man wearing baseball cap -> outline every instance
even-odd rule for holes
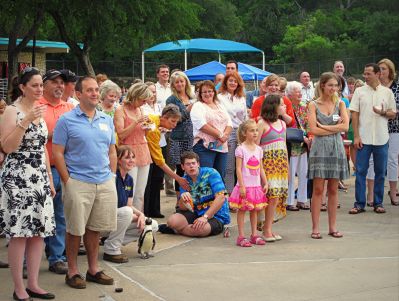
[[[39,102],[48,106],[44,117],[48,130],[48,141],[46,145],[48,153],[50,157],[51,171],[53,178],[56,194],[53,201],[54,210],[56,225],[56,235],[54,236],[45,238],[46,248],[48,252],[49,270],[57,274],[66,274],[67,270],[66,257],[63,255],[65,250],[65,236],[66,230],[64,214],[64,209],[61,196],[61,188],[60,177],[54,165],[54,160],[52,154],[52,137],[55,126],[60,116],[73,109],[74,105],[61,100],[65,89],[65,82],[68,77],[63,73],[57,70],[48,70],[43,77],[43,83],[44,89],[42,98]]]
[[[75,108],[79,103],[79,102],[75,97],[75,88],[76,82],[78,78],[73,72],[67,69],[64,69],[60,71],[63,74],[65,83],[64,84],[65,86],[63,96],[62,95],[62,100],[69,103],[72,103]]]

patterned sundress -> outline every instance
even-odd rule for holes
[[[36,236],[45,237],[54,235],[55,224],[53,208],[53,203],[46,166],[45,147],[47,140],[48,133],[45,121],[41,119],[38,125],[31,123],[25,133],[21,143],[17,150],[7,155],[0,173],[0,229],[2,228],[6,234],[12,237],[31,237]],[[21,112],[17,112],[17,119],[21,121],[25,115]]]
[[[286,215],[286,202],[288,195],[288,171],[289,167],[288,160],[288,156],[286,144],[286,124],[280,120],[281,130],[277,130],[268,122],[269,128],[270,129],[261,136],[260,145],[263,150],[263,165],[268,183],[268,187],[267,197],[269,200],[275,198],[279,199],[276,209],[274,220],[275,222],[285,217]]]

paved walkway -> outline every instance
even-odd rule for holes
[[[124,288],[123,293],[115,293],[113,286],[108,287],[89,283],[85,290],[72,290],[64,284],[64,277],[48,272],[46,259],[42,263],[40,282],[43,287],[56,294],[56,300],[106,300],[166,300],[170,301],[189,300],[249,300],[288,301],[293,300],[310,301],[329,300],[352,301],[399,301],[399,208],[390,205],[389,198],[385,197],[386,214],[376,215],[369,207],[366,213],[355,216],[347,214],[353,203],[354,189],[354,178],[347,182],[351,186],[348,193],[339,193],[342,206],[338,211],[338,228],[345,236],[341,239],[335,239],[327,236],[327,213],[321,214],[323,240],[310,240],[311,221],[309,211],[289,212],[288,217],[275,225],[275,231],[283,236],[283,241],[243,249],[235,246],[236,227],[232,228],[231,238],[215,237],[199,239],[192,239],[174,235],[158,235],[155,257],[148,260],[143,260],[137,257],[137,246],[133,243],[123,249],[131,260],[128,264],[119,265],[101,261],[101,266],[117,280],[117,285]],[[12,290],[12,282],[9,269],[0,269],[0,300],[11,300]],[[171,214],[175,202],[173,198],[163,197],[162,204],[164,213]],[[0,240],[0,259],[4,260],[7,256],[4,240]],[[86,257],[79,257],[81,272],[84,273],[87,266]],[[231,218],[235,223],[235,214]]]

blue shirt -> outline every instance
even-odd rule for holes
[[[257,90],[246,92],[246,105],[248,109],[251,109],[254,101],[256,99],[259,97],[260,93],[259,89],[255,89]]]
[[[109,149],[112,144],[115,144],[115,132],[112,118],[104,113],[97,110],[91,122],[86,114],[82,112],[79,105],[71,111],[62,115],[59,119],[54,130],[53,139],[53,144],[61,145],[65,147],[64,156],[66,165],[69,173],[72,178],[84,182],[97,184],[104,183],[112,177],[109,158]]]
[[[192,197],[194,205],[194,212],[199,216],[203,216],[212,204],[215,198],[215,195],[219,193],[226,193],[225,186],[221,177],[217,170],[207,167],[200,167],[196,182],[194,183],[192,179],[185,174],[184,178],[188,180],[191,189],[190,193]],[[225,201],[220,209],[213,216],[223,224],[230,224],[230,216],[228,202],[226,197]],[[180,193],[187,192],[181,186],[180,188]]]
[[[116,187],[118,199],[118,208],[120,208],[126,206],[129,198],[133,197],[133,178],[128,174],[127,173],[124,180],[121,175],[119,170],[117,170],[116,175]]]
[[[342,97],[341,99],[345,104],[346,108],[349,108],[350,104],[349,100],[345,97]]]

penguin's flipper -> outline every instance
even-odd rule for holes
[[[153,242],[152,249],[150,250],[154,250],[155,244],[156,246],[155,236],[153,236]]]
[[[138,242],[138,253],[141,254],[141,247],[142,247],[145,235],[144,231],[143,231],[140,236]]]

